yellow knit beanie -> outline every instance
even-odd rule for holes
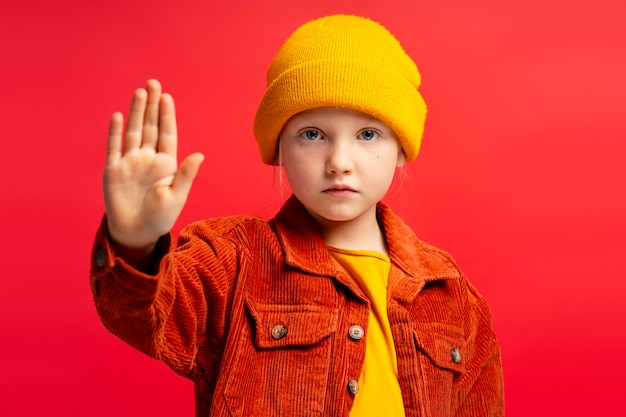
[[[300,27],[288,38],[271,63],[267,73],[267,88],[257,111],[254,123],[254,132],[264,163],[275,164],[278,138],[285,123],[293,116],[303,111],[324,106],[342,107],[363,112],[380,120],[392,129],[398,138],[408,161],[415,160],[419,150],[426,114],[426,105],[418,90],[421,80],[417,67],[392,34],[380,24],[367,18],[345,15],[333,15],[309,22]]]

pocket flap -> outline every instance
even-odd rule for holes
[[[415,341],[418,348],[425,353],[434,364],[439,367],[461,373],[465,372],[466,353],[466,344],[460,328],[450,326],[433,324],[419,326],[415,331]]]
[[[254,341],[257,348],[266,349],[299,346],[306,346],[315,344],[336,331],[338,315],[338,309],[323,306],[303,305],[290,305],[260,304],[246,298],[246,305],[255,323],[255,330]]]

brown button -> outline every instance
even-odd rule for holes
[[[349,332],[349,336],[354,340],[360,340],[364,335],[364,331],[362,327],[358,325],[354,325],[350,327]]]
[[[95,263],[97,267],[101,269],[102,267],[103,269],[106,264],[106,256],[103,248],[99,248],[96,252],[95,257]]]
[[[456,347],[452,349],[451,354],[452,361],[457,364],[461,362],[462,358],[461,351]]]
[[[348,383],[348,389],[352,394],[356,394],[358,393],[360,389],[359,386],[358,381],[354,380],[350,380]]]
[[[279,324],[279,325],[274,326],[271,331],[271,334],[273,338],[277,340],[281,339],[286,336],[287,332],[287,328],[284,326]]]

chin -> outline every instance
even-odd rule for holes
[[[321,221],[331,222],[336,223],[342,223],[349,222],[356,219],[360,217],[364,213],[359,213],[333,212],[327,212],[321,211],[323,212],[314,212],[314,217]]]

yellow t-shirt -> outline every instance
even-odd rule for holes
[[[366,348],[364,364],[359,380],[359,391],[356,395],[350,417],[379,416],[388,416],[401,417],[405,416],[403,402],[399,385],[396,354],[387,313],[387,286],[390,267],[390,258],[376,251],[342,249],[329,246],[330,255],[345,272],[350,275],[368,298],[371,306],[369,322],[366,332]]]

